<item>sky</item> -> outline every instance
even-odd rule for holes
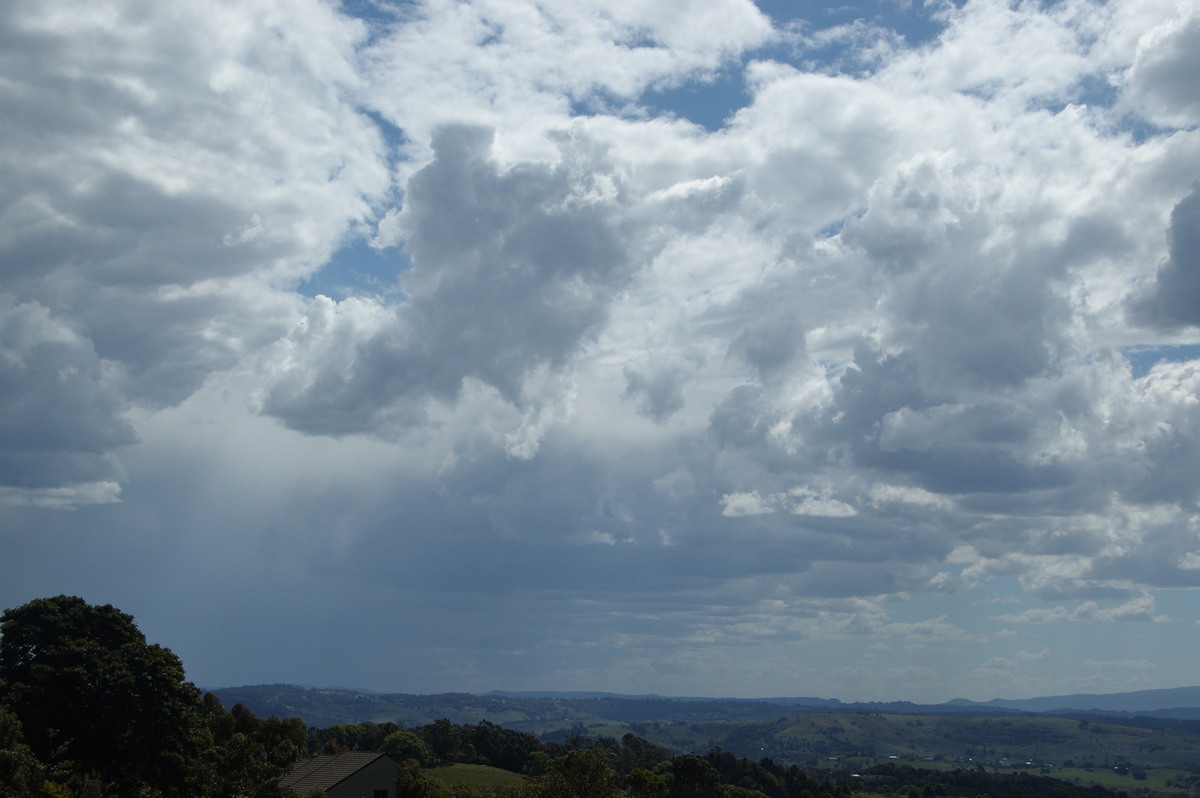
[[[1200,7],[1189,0],[857,0],[856,5],[737,0],[177,0],[8,0],[0,9],[0,607],[64,593],[124,609],[204,687],[285,683],[414,693],[576,689],[683,696],[791,696],[935,702],[1195,685],[1200,556]]]

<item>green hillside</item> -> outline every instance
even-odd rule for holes
[[[261,686],[221,691],[224,701],[241,701],[260,716],[298,717],[319,728],[355,721],[396,722],[417,728],[443,717],[461,725],[487,721],[549,741],[563,742],[575,735],[619,740],[629,732],[676,753],[701,753],[717,748],[756,761],[766,758],[803,767],[856,772],[891,763],[941,770],[986,768],[991,771],[1050,775],[1078,783],[1103,785],[1132,792],[1147,790],[1200,796],[1200,721],[1096,714],[1059,717],[946,707],[947,714],[935,714],[932,707],[890,705],[874,711],[749,701],[613,697],[481,696],[468,694],[416,695],[373,695],[341,690],[311,690],[285,686]]]
[[[1162,767],[1183,768],[1200,765],[1200,737],[1193,728],[1189,733],[1169,733],[1114,723],[1038,716],[1019,716],[995,718],[882,715],[811,715],[795,717],[771,730],[771,738],[783,759],[854,755],[871,758],[936,759],[1000,767],[1026,764],[1060,766],[1065,763],[1098,767],[1134,762]]]
[[[521,785],[528,781],[527,777],[502,769],[485,765],[456,763],[448,763],[425,769],[426,776],[439,781],[447,787],[452,788],[461,784],[490,788]]]
[[[893,760],[952,763],[960,766],[1017,767],[1076,767],[1109,768],[1132,764],[1147,767],[1183,769],[1200,768],[1200,724],[1193,722],[1157,725],[1174,728],[1147,728],[1114,722],[1035,716],[979,717],[834,713],[811,713],[765,722],[630,725],[598,724],[588,727],[588,733],[614,735],[626,727],[654,742],[676,749],[702,750],[716,745],[743,756],[767,756],[781,761],[815,765],[842,758],[867,763]]]
[[[771,719],[803,710],[799,707],[763,701],[712,699],[633,698],[612,696],[576,697],[549,697],[452,693],[429,695],[364,693],[351,690],[302,688],[290,685],[260,685],[215,689],[225,706],[241,703],[261,716],[302,717],[309,726],[321,727],[366,721],[378,723],[390,721],[417,727],[445,717],[455,723],[477,723],[484,720],[537,734],[602,721],[629,723],[669,722],[717,722]]]

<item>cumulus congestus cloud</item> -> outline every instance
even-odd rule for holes
[[[1137,297],[1129,307],[1134,322],[1160,328],[1200,327],[1200,183],[1192,191],[1173,208],[1168,233],[1168,257],[1160,267],[1144,295]]]
[[[45,489],[66,488],[86,502],[89,486],[110,485],[102,494],[114,499],[112,488],[123,475],[112,450],[137,442],[133,427],[122,417],[127,404],[112,383],[111,370],[100,360],[90,342],[37,302],[16,303],[9,295],[0,294],[0,445],[0,486],[31,489],[31,501],[39,501]]]
[[[7,384],[5,418],[27,430],[56,430],[41,440],[72,439],[103,468],[57,458],[64,471],[56,478],[48,461],[29,471],[29,481],[70,484],[117,474],[106,453],[134,439],[126,411],[167,407],[186,400],[213,374],[235,366],[248,353],[278,338],[292,319],[297,301],[284,287],[321,266],[348,225],[368,213],[366,197],[386,187],[378,132],[340,96],[357,81],[350,59],[365,29],[320,3],[287,4],[259,3],[236,9],[197,4],[172,10],[118,1],[70,11],[51,3],[7,3],[1,19],[5,43],[0,57],[4,180],[0,182],[0,261],[3,265],[8,333],[37,316],[42,332],[57,324],[54,348],[28,352],[29,337],[18,338],[8,367],[26,369]],[[33,375],[54,368],[61,374],[57,384]]]
[[[1171,0],[824,5],[590,0],[338,3],[327,0],[90,4],[17,0],[0,10],[0,169],[0,521],[6,602],[37,592],[84,592],[173,629],[204,684],[282,680],[412,691],[510,688],[737,694],[749,691],[884,698],[1101,691],[1184,681],[1185,666],[1129,669],[1123,637],[1174,652],[1200,579],[1200,326],[1196,12]],[[370,638],[373,656],[340,656]],[[1065,650],[1063,628],[1085,643]]]
[[[316,434],[391,433],[390,424],[420,423],[423,403],[431,398],[453,404],[469,379],[491,387],[509,404],[527,405],[526,378],[540,369],[561,373],[585,342],[594,338],[607,317],[609,304],[630,278],[630,262],[621,240],[619,209],[614,200],[618,187],[598,163],[573,163],[570,154],[556,167],[535,163],[517,163],[503,170],[490,157],[492,130],[457,126],[438,129],[433,140],[434,161],[410,178],[399,220],[413,265],[399,280],[406,300],[385,312],[351,303],[339,309],[320,298],[290,340],[286,364],[267,390],[262,409],[300,430]],[[357,317],[370,312],[370,322]]]

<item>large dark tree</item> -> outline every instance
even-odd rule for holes
[[[187,793],[204,740],[199,710],[200,696],[195,686],[185,680],[181,661],[165,647],[148,644],[131,617],[109,605],[93,606],[76,597],[60,596],[36,600],[5,612],[0,618],[0,698],[21,721],[25,739],[35,756],[49,767],[98,776],[121,795],[148,791],[175,796]]]

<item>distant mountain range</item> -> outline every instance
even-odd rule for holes
[[[302,717],[309,725],[324,727],[340,723],[398,721],[414,727],[445,717],[456,723],[476,723],[485,720],[539,734],[555,729],[571,728],[604,719],[630,723],[689,723],[723,721],[759,721],[808,712],[865,712],[902,715],[1008,715],[1024,713],[1055,715],[1097,714],[1130,715],[1179,720],[1200,720],[1200,686],[1103,694],[1083,694],[978,702],[960,698],[941,704],[917,704],[910,702],[853,702],[811,697],[783,697],[748,699],[619,694],[602,692],[496,691],[483,695],[454,693],[432,695],[382,694],[356,690],[309,688],[290,685],[263,685],[213,689],[227,708],[239,702],[259,716]]]
[[[608,692],[570,691],[503,691],[495,690],[482,695],[489,697],[514,698],[536,698],[566,700],[612,699],[621,700],[644,700],[690,702],[739,702],[768,703],[783,706],[839,707],[846,705],[838,699],[827,699],[812,697],[733,698],[682,696],[664,696],[657,694],[624,694]]]
[[[895,710],[905,707],[923,714],[933,711],[996,710],[1037,713],[1055,712],[1146,713],[1168,713],[1177,710],[1194,715],[1200,711],[1200,686],[1144,690],[1109,694],[1077,694],[1019,699],[995,699],[983,702],[960,698],[941,704],[917,704],[906,701],[882,702],[844,702],[840,700],[811,697],[773,697],[742,699],[702,697],[669,697],[653,694],[634,695],[605,692],[570,692],[536,691],[527,692],[493,691],[484,695],[511,698],[535,698],[569,700],[600,699],[641,700],[669,700],[683,702],[751,702],[793,707],[817,707],[825,709],[850,709],[883,707]]]
[[[1025,712],[1043,713],[1063,711],[1148,714],[1160,717],[1184,717],[1193,719],[1200,717],[1200,686],[1145,690],[1110,694],[1080,694],[1012,700],[996,699],[986,702],[976,702],[959,698],[947,703],[950,707],[999,708]],[[1170,714],[1177,711],[1189,714]]]

